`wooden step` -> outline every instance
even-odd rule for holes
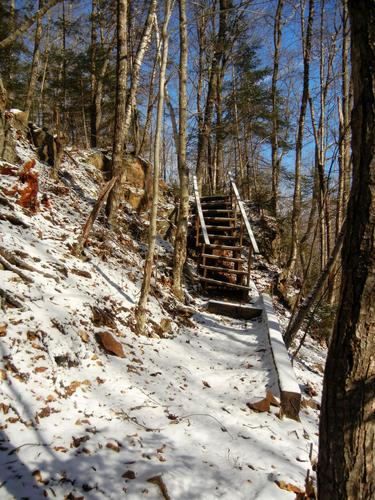
[[[249,304],[244,304],[228,302],[224,301],[210,300],[208,303],[208,311],[215,314],[223,315],[235,318],[246,319],[252,319],[260,316],[263,312],[262,308],[255,307]]]
[[[227,207],[232,208],[232,203],[228,201],[215,200],[213,201],[202,201],[201,203],[202,209],[209,207],[213,207],[222,208]]]
[[[225,245],[213,243],[208,244],[210,245],[206,245],[206,247],[223,250],[241,251],[243,248],[242,246],[230,245]]]
[[[232,257],[229,257],[221,255],[216,255],[203,253],[201,256],[202,258],[211,259],[219,259],[224,260],[230,262],[241,262],[245,263],[246,262],[245,259]]]
[[[231,274],[242,275],[247,275],[248,273],[248,271],[232,269],[230,268],[226,268],[200,264],[199,267],[199,269],[205,269],[219,272],[223,272]]]
[[[227,209],[223,209],[217,208],[219,209],[211,208],[205,208],[207,209],[202,209],[203,212],[213,212],[218,214],[221,213],[230,213],[234,214],[236,212],[231,208]]]
[[[212,229],[217,230],[235,230],[236,228],[232,226],[229,225],[225,226],[213,225],[209,224],[209,225],[206,224],[207,231]]]
[[[228,195],[212,195],[208,196],[201,196],[201,202],[206,201],[223,200],[229,200],[232,198]]]
[[[244,285],[242,285],[231,283],[226,282],[210,278],[199,277],[199,281],[200,281],[213,285],[227,287],[233,288],[241,290],[245,290],[249,291],[251,287]]]
[[[209,233],[209,238],[212,240],[216,239],[225,240],[234,240],[239,239],[239,235],[227,235],[215,234]]]
[[[229,222],[236,221],[236,218],[228,217],[207,216],[205,216],[205,217],[205,221],[210,221],[223,222],[227,221]],[[227,225],[226,227],[228,227]]]

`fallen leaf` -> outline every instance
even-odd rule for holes
[[[287,483],[281,480],[276,480],[275,482],[279,488],[287,491],[296,493],[297,494],[303,494],[303,490],[296,486],[290,483]]]
[[[7,380],[8,378],[6,371],[2,369],[0,369],[0,380]]]
[[[45,367],[36,367],[34,371],[36,372],[34,373],[41,373],[47,370],[49,368]]]
[[[40,483],[43,484],[45,483],[43,479],[42,480],[42,476],[40,470],[36,469],[38,470],[36,470],[32,472],[32,476],[34,476],[35,480]]]
[[[9,411],[10,406],[5,404],[6,403],[0,403],[0,410],[1,410],[3,414],[7,414]]]
[[[83,342],[87,343],[89,339],[89,337],[88,333],[84,331],[80,331],[79,334],[79,335]]]
[[[56,451],[57,451],[65,453],[68,452],[68,449],[63,446],[56,446],[52,448]]]
[[[4,325],[0,325],[0,337],[4,337],[6,335],[7,331],[7,325],[3,324]]]
[[[211,387],[207,381],[202,380],[203,387],[204,386],[208,388],[212,388]]]
[[[119,443],[117,442],[109,442],[106,444],[106,448],[112,449],[114,451],[118,453],[119,453],[121,447]]]
[[[133,480],[137,477],[136,476],[135,472],[131,470],[127,470],[127,471],[123,473],[121,477],[127,479]]]

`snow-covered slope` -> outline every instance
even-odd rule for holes
[[[142,238],[146,226],[144,221],[125,210],[119,231],[112,232],[99,217],[83,258],[75,258],[71,252],[101,185],[101,174],[86,162],[83,154],[76,154],[77,165],[68,160],[63,164],[59,181],[50,181],[48,167],[36,161],[34,169],[39,175],[39,210],[34,214],[17,204],[17,196],[12,189],[19,181],[17,175],[0,174],[0,255],[5,260],[0,268],[2,299],[0,315],[0,498],[33,498],[101,499],[105,498],[238,499],[294,498],[291,485],[303,490],[306,471],[312,467],[308,457],[312,442],[315,456],[317,448],[317,410],[323,358],[321,349],[314,345],[304,346],[296,363],[297,375],[305,390],[301,422],[277,418],[278,408],[260,414],[248,408],[245,403],[264,397],[267,388],[277,395],[275,376],[264,324],[258,320],[246,322],[208,314],[204,299],[196,296],[189,308],[174,303],[170,290],[171,247],[168,242],[158,239],[158,254],[149,306],[149,337],[138,338],[133,334],[134,312],[140,289],[145,248]],[[100,339],[109,334],[120,357],[107,353]],[[18,153],[23,163],[33,158],[33,152],[25,145],[18,145]]]

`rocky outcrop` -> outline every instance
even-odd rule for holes
[[[10,114],[6,112],[7,93],[0,78],[0,158],[11,163],[16,163],[17,157],[15,150],[15,142],[12,129],[9,118],[10,118]]]

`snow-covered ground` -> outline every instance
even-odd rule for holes
[[[122,229],[112,233],[100,220],[96,224],[83,258],[75,258],[71,252],[100,187],[100,174],[78,155],[79,167],[68,161],[64,162],[59,182],[49,181],[47,167],[37,161],[35,169],[39,174],[39,200],[46,192],[49,200],[33,215],[15,203],[17,196],[8,194],[18,179],[13,175],[0,175],[0,256],[9,251],[19,261],[14,267],[19,273],[0,267],[1,287],[23,307],[12,306],[3,298],[0,317],[0,498],[30,498],[103,499],[107,498],[234,499],[262,499],[295,498],[292,485],[303,490],[307,470],[312,468],[308,454],[313,443],[313,459],[317,452],[318,411],[324,354],[321,348],[310,341],[301,350],[294,366],[304,395],[300,422],[279,418],[277,406],[261,414],[252,410],[245,404],[263,397],[269,389],[277,396],[277,383],[265,326],[260,319],[246,322],[209,314],[205,307],[205,299],[196,295],[189,308],[180,307],[177,316],[170,290],[171,251],[168,242],[158,240],[158,261],[149,304],[149,337],[137,337],[133,334],[134,310],[139,295],[145,246],[129,232],[131,215],[124,212]],[[106,353],[97,338],[105,331],[122,345],[124,358]],[[28,161],[34,154],[25,144],[17,150],[22,161]],[[20,269],[22,260],[33,268]]]

